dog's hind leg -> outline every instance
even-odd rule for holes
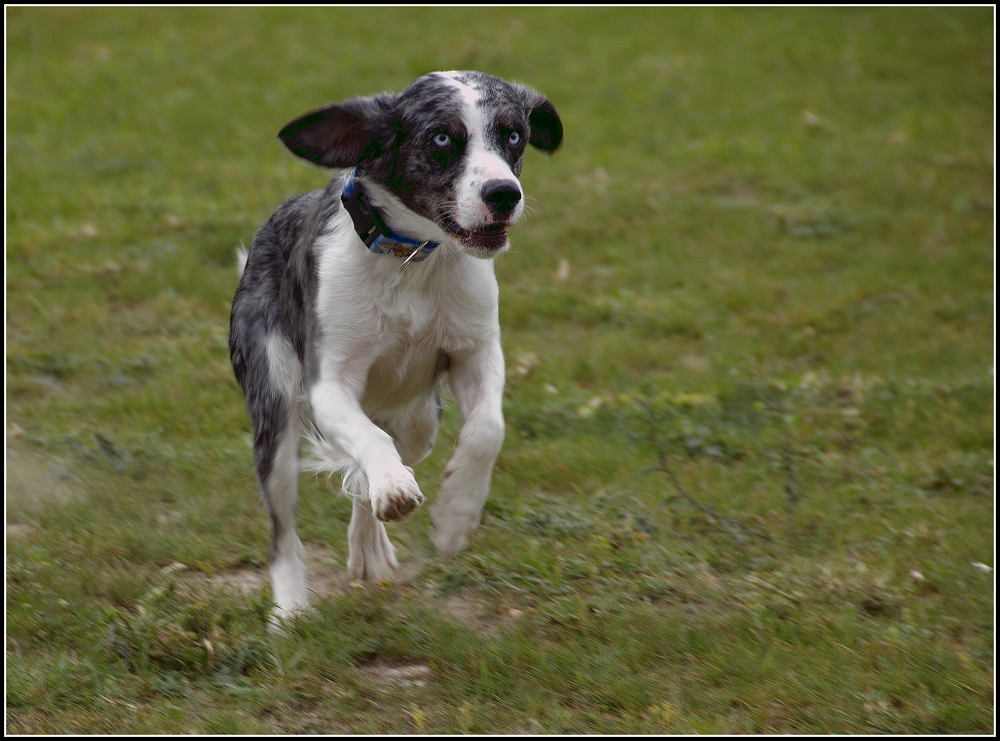
[[[299,454],[302,438],[299,391],[301,371],[290,342],[282,335],[270,334],[251,347],[241,380],[247,393],[248,408],[254,429],[254,463],[262,498],[272,522],[272,542],[270,550],[270,567],[275,619],[286,619],[308,607],[304,548],[296,532],[295,514],[299,472]]]
[[[300,419],[293,409],[286,414],[284,429],[273,452],[269,474],[265,477],[260,477],[262,494],[272,522],[272,542],[270,552],[270,567],[275,619],[284,620],[306,609],[308,604],[304,547],[297,535],[295,517],[299,471],[298,459],[301,438]]]

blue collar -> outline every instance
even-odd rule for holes
[[[378,254],[391,254],[404,259],[401,269],[410,262],[419,262],[425,259],[439,246],[440,242],[415,240],[401,235],[392,230],[385,222],[380,212],[372,205],[356,179],[356,169],[352,169],[347,176],[342,192],[341,198],[354,223],[356,232],[371,252]]]

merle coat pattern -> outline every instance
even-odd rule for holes
[[[414,239],[441,242],[431,255],[400,270],[399,258],[367,251],[340,199],[345,175],[337,173],[326,188],[291,198],[258,231],[243,264],[231,315],[230,356],[252,420],[255,473],[272,523],[271,570],[276,619],[290,617],[308,606],[303,547],[294,528],[301,442],[308,441],[314,454],[305,467],[343,474],[343,489],[353,497],[348,565],[355,579],[390,580],[398,565],[382,521],[402,519],[424,500],[410,468],[432,450],[440,419],[442,386],[446,379],[465,421],[432,511],[432,540],[440,554],[450,556],[465,546],[480,517],[504,431],[501,405],[504,377],[498,318],[498,288],[491,259],[509,248],[507,229],[523,213],[523,194],[518,180],[527,143],[547,153],[556,150],[562,140],[562,125],[552,103],[532,89],[476,72],[426,74],[401,93],[352,99],[306,115],[285,126],[279,136],[294,154],[329,168],[355,168],[357,182],[392,230]]]

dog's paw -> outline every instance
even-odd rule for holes
[[[397,576],[398,566],[393,547],[389,543],[387,547],[376,549],[369,553],[361,553],[356,556],[352,554],[348,567],[353,579],[360,581],[372,583],[395,582]]]
[[[439,555],[445,558],[450,558],[466,547],[478,524],[478,518],[474,516],[458,516],[442,513],[440,509],[431,513],[433,525],[429,536]]]
[[[373,512],[380,521],[397,521],[403,519],[424,501],[424,497],[411,474],[406,478],[399,476],[388,476],[370,489],[370,496]]]
[[[298,618],[307,618],[318,614],[316,609],[306,604],[295,607],[282,607],[275,605],[272,609],[268,621],[268,628],[273,632],[284,632],[285,628]]]

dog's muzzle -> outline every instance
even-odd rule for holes
[[[439,222],[445,230],[459,241],[463,247],[480,256],[491,256],[505,248],[508,243],[507,229],[516,219],[517,208],[523,196],[518,182],[508,179],[493,179],[485,182],[480,190],[479,196],[492,218],[488,223],[469,228],[462,227],[455,219],[444,213],[440,215]]]

